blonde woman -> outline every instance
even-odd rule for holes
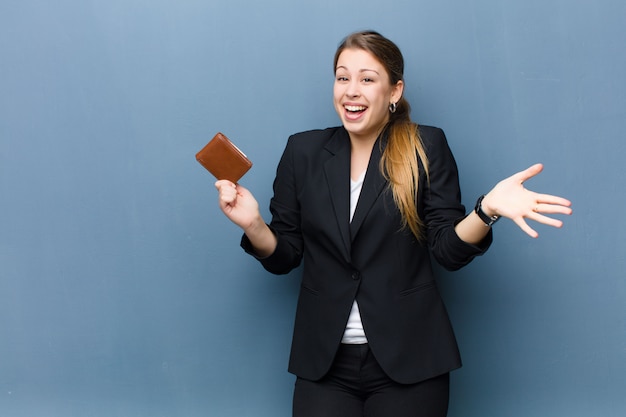
[[[385,417],[446,416],[448,406],[449,372],[462,366],[455,338],[431,268],[431,255],[446,269],[457,270],[488,249],[492,241],[491,227],[501,216],[513,220],[522,230],[535,238],[537,234],[526,222],[526,218],[559,228],[562,222],[546,215],[571,213],[570,202],[563,198],[527,191],[522,183],[542,171],[539,164],[504,180],[478,200],[475,209],[467,213],[461,203],[457,167],[442,130],[411,122],[409,103],[404,99],[403,58],[397,45],[374,31],[353,33],[342,42],[335,55],[334,105],[343,126],[300,133],[290,137],[278,166],[270,208],[273,217],[268,225],[261,216],[255,198],[243,186],[218,180],[219,203],[226,216],[243,229],[242,247],[271,272],[284,275],[303,262],[303,272],[288,370],[297,376],[292,413],[296,417]]]

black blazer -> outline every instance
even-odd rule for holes
[[[278,274],[287,273],[304,261],[302,281],[297,308],[289,367],[289,371],[305,379],[318,380],[327,373],[340,343],[354,299],[358,302],[364,329],[372,352],[386,373],[398,383],[414,383],[461,367],[459,352],[447,313],[436,286],[430,259],[431,254],[445,268],[452,270],[460,268],[485,251],[491,243],[491,232],[479,247],[460,241],[454,230],[454,223],[465,216],[465,209],[461,203],[457,167],[442,129],[420,125],[419,130],[428,157],[430,180],[421,172],[418,195],[419,216],[427,225],[427,241],[418,242],[409,230],[402,228],[401,217],[379,168],[381,153],[386,143],[386,137],[379,138],[373,150],[356,210],[350,223],[350,143],[347,131],[342,127],[304,132],[291,136],[278,165],[270,207],[272,218],[270,226],[279,241],[275,251],[270,257],[259,259],[266,270]],[[244,236],[241,247],[253,255],[248,239]]]

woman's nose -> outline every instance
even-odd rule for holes
[[[352,98],[360,96],[360,92],[359,88],[358,83],[354,82],[350,82],[347,87],[346,90],[346,94],[348,97],[352,97]]]

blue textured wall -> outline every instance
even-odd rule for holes
[[[626,4],[621,0],[385,1],[338,2],[154,0],[1,0],[0,5],[0,415],[16,417],[49,416],[197,416],[289,416],[293,378],[285,371],[299,274],[271,277],[238,248],[239,231],[219,213],[211,176],[195,162],[194,155],[218,129],[232,138],[256,163],[242,183],[253,190],[266,212],[275,167],[289,133],[339,123],[331,106],[332,54],[341,37],[356,29],[373,28],[397,41],[407,60],[407,94],[418,122],[443,126],[457,158],[467,206],[500,179],[535,162],[546,163],[545,173],[529,182],[529,188],[563,195],[573,200],[575,212],[561,231],[539,226],[540,239],[530,239],[509,222],[498,223],[491,252],[458,273],[442,273],[441,284],[459,339],[466,367],[454,373],[450,416],[626,416],[626,370],[625,197],[626,65]]]

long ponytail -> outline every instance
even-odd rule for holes
[[[403,97],[397,104],[397,111],[393,113],[388,125],[388,140],[380,162],[380,170],[388,181],[394,200],[401,214],[404,227],[408,227],[417,239],[424,239],[424,225],[418,213],[417,206],[417,197],[419,189],[420,164],[428,179],[428,161],[423,144],[419,135],[418,126],[409,119],[410,105]]]

